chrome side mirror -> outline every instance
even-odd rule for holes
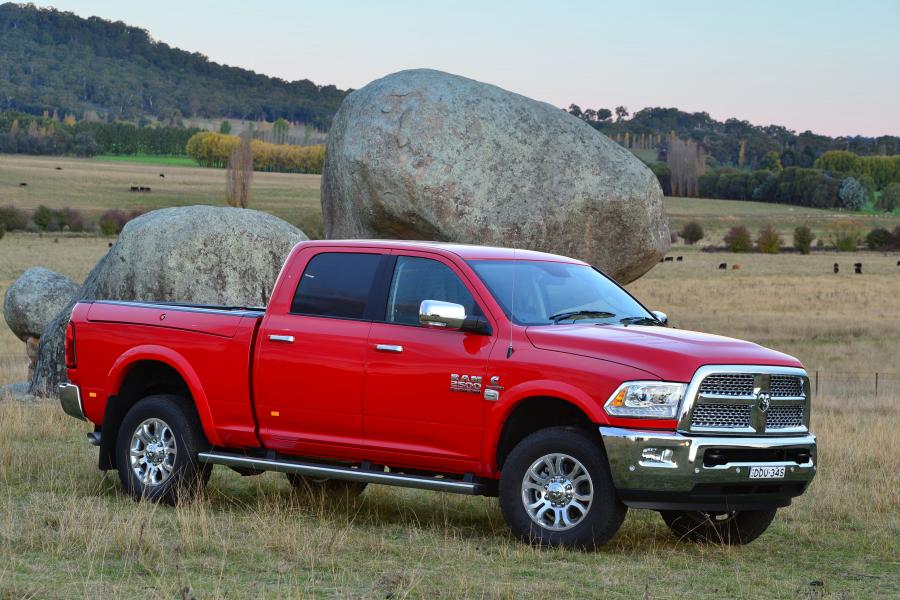
[[[465,308],[459,304],[434,300],[425,300],[421,302],[419,310],[419,320],[420,324],[426,327],[440,328],[450,330],[458,330],[462,328],[466,318]]]
[[[668,318],[665,312],[659,311],[652,311],[653,316],[664,326],[668,326]]]

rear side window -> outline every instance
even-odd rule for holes
[[[291,312],[298,314],[353,319],[363,319],[374,280],[382,255],[378,254],[344,253],[323,253],[317,255],[310,260],[300,280],[291,305]]]

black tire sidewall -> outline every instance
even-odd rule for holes
[[[581,549],[592,549],[607,542],[615,535],[624,519],[627,509],[617,496],[601,441],[582,429],[563,427],[552,427],[534,433],[521,440],[510,453],[501,471],[499,499],[502,512],[512,532],[522,540],[535,545],[548,546],[560,546]],[[523,505],[521,487],[526,470],[540,457],[552,453],[565,453],[580,461],[590,475],[593,488],[593,500],[588,513],[578,525],[566,531],[553,531],[545,529],[532,520]]]
[[[197,453],[210,447],[204,435],[194,408],[187,399],[173,395],[153,395],[140,400],[127,413],[120,426],[116,442],[117,470],[124,489],[136,499],[144,499],[174,504],[180,499],[192,496],[208,480],[211,467],[198,462]],[[161,419],[171,428],[175,437],[176,453],[172,475],[167,481],[157,486],[144,486],[132,470],[129,455],[131,440],[136,429],[143,421],[151,418]]]

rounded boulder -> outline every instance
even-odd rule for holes
[[[481,82],[433,70],[411,70],[392,74],[367,85],[345,97],[329,132],[321,195],[325,233],[328,238],[383,238],[422,239],[534,249],[575,257],[594,264],[623,284],[638,278],[658,262],[671,244],[661,189],[654,174],[635,156],[581,120],[556,107]]]
[[[42,267],[32,267],[27,270],[10,286],[5,295],[3,305],[4,318],[12,331],[21,341],[26,341],[30,338],[39,338],[45,326],[67,305],[77,292],[80,286],[64,275]]]

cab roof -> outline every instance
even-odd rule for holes
[[[429,241],[397,240],[355,240],[320,240],[301,242],[305,246],[326,246],[413,250],[431,250],[445,253],[454,254],[464,260],[526,260],[569,263],[574,264],[588,264],[579,260],[564,256],[529,250]]]

